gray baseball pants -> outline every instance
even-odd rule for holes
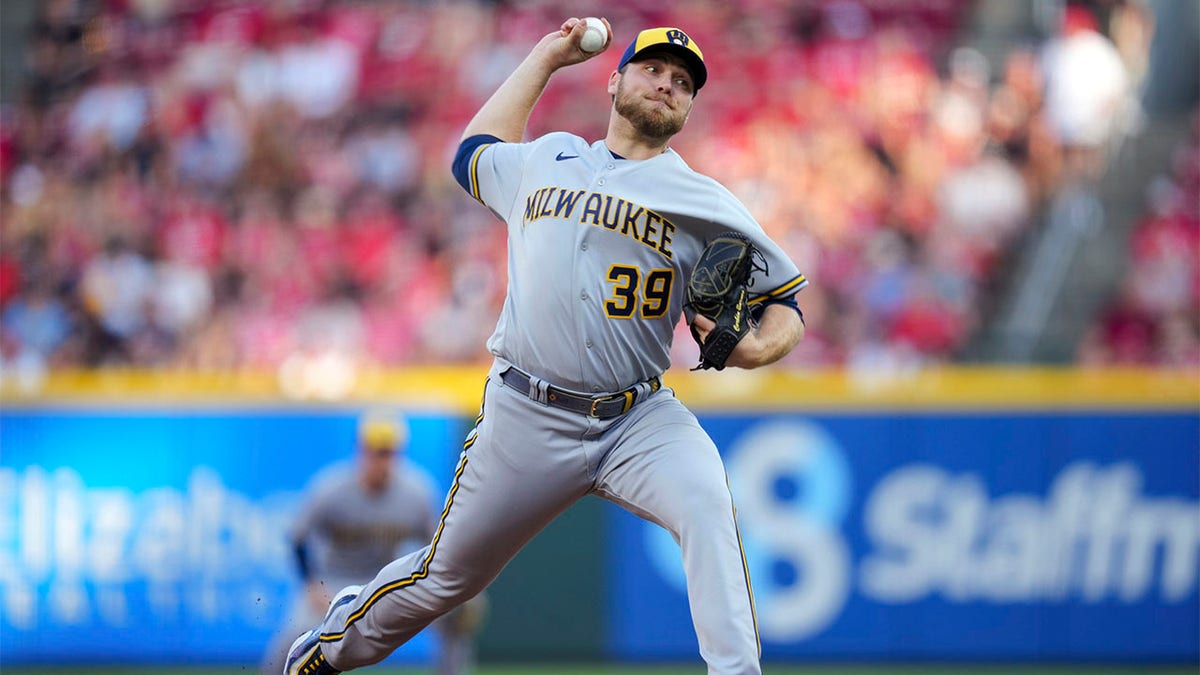
[[[322,651],[330,664],[343,671],[379,662],[438,617],[485,589],[518,551],[560,513],[588,493],[597,495],[667,529],[681,545],[689,602],[700,650],[711,674],[759,675],[760,648],[751,592],[724,466],[715,445],[690,411],[666,387],[654,392],[645,384],[636,404],[621,417],[602,420],[548,406],[501,383],[499,375],[509,365],[498,359],[487,380],[483,408],[477,425],[467,439],[436,535],[428,546],[387,564],[353,601],[334,611],[322,625]]]

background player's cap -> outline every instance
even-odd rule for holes
[[[680,55],[688,66],[692,76],[695,93],[706,83],[707,73],[703,55],[697,44],[683,30],[672,27],[660,27],[642,30],[629,45],[623,54],[617,67],[618,71],[640,55],[653,50],[666,50]]]
[[[360,421],[358,431],[360,444],[365,448],[373,450],[398,450],[407,443],[407,430],[401,419],[397,415],[377,413],[372,413],[364,416]]]

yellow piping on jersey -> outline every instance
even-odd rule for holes
[[[792,294],[807,285],[807,279],[802,273],[788,282],[772,290],[758,296],[748,301],[751,305],[764,302],[769,299],[781,297]]]
[[[479,189],[478,172],[478,163],[483,150],[494,143],[482,144],[477,148],[472,158],[470,168],[470,173],[471,195],[483,205],[483,201],[480,195]]]

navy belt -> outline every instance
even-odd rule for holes
[[[638,400],[638,387],[634,386],[615,394],[593,397],[577,394],[552,386],[547,386],[546,401],[550,406],[600,419],[608,419],[627,413]],[[510,367],[501,374],[500,378],[504,384],[525,395],[530,395],[530,376],[514,367]],[[661,388],[660,377],[656,376],[646,381],[652,393]]]

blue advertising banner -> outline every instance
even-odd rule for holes
[[[1200,656],[1200,414],[1185,412],[1061,412],[851,413],[703,416],[702,421],[724,454],[754,587],[764,660],[797,658],[851,659],[1196,661]],[[615,657],[644,660],[695,659],[698,646],[688,612],[678,546],[664,530],[613,508],[608,548],[611,578],[609,629]]]
[[[358,414],[355,410],[219,409],[162,412],[122,409],[37,409],[0,411],[0,640],[5,664],[102,659],[106,662],[256,662],[280,624],[299,583],[285,531],[295,514],[303,488],[321,467],[354,457]],[[439,488],[437,512],[462,445],[464,430],[455,415],[409,416],[409,459],[429,471]],[[397,652],[396,662],[424,661],[432,649],[424,635]]]

